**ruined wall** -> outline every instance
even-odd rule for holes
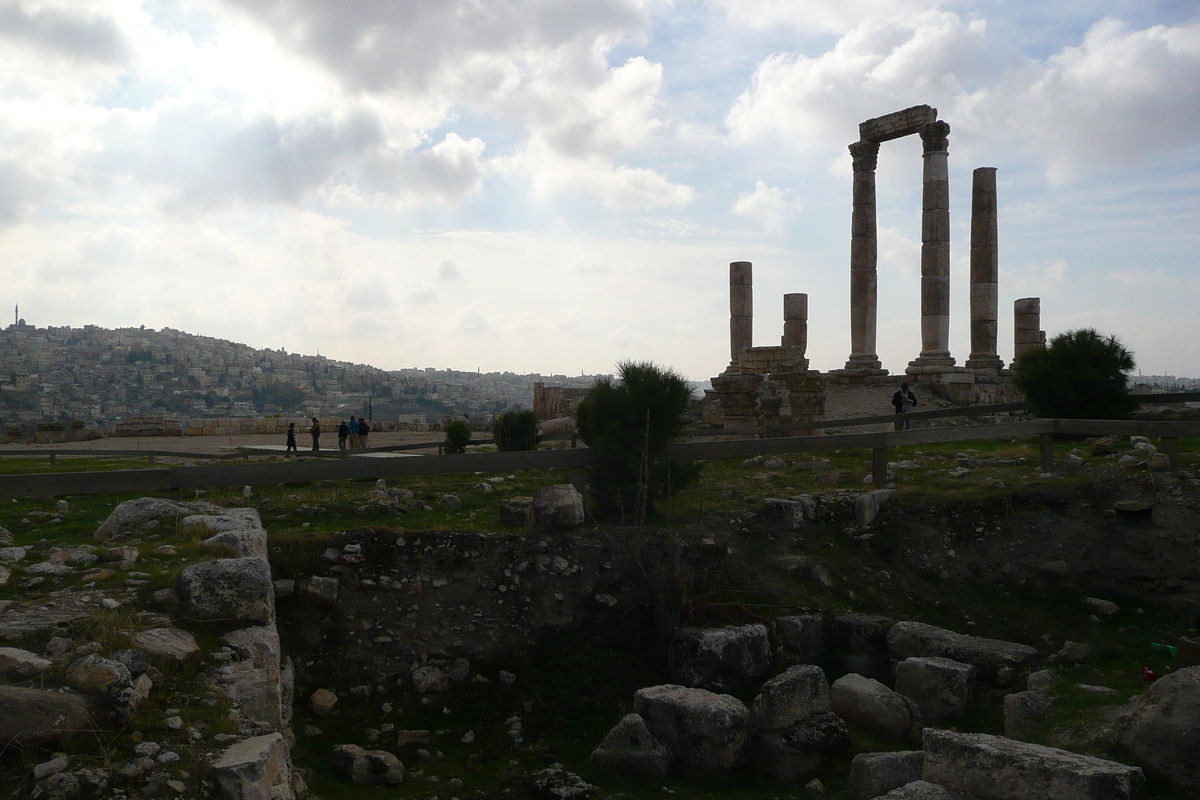
[[[534,386],[533,409],[539,420],[547,420],[565,417],[573,417],[580,403],[590,390],[586,388],[559,387],[547,386],[541,382],[536,382]]]

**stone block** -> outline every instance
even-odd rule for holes
[[[752,285],[752,262],[742,261],[731,262],[729,266],[729,281],[731,286],[738,285]]]
[[[753,743],[752,766],[756,778],[777,784],[795,784],[819,770],[828,759],[843,755],[852,744],[846,723],[833,713],[827,711],[815,714],[782,730],[756,732]]]
[[[908,751],[860,753],[853,758],[846,794],[846,800],[873,800],[895,789],[921,779],[924,755],[923,751]]]
[[[924,723],[954,720],[962,716],[969,706],[974,682],[975,668],[971,665],[940,657],[912,657],[899,662],[896,668],[896,691],[914,701],[917,705]]]
[[[1004,696],[1003,704],[1003,725],[1004,735],[1010,739],[1024,741],[1029,739],[1035,726],[1047,716],[1052,706],[1052,698],[1043,691],[1028,690]]]
[[[1034,297],[1032,298],[1022,298],[1014,301],[1014,315],[1036,315],[1040,316],[1040,298]]]
[[[938,784],[949,790],[967,793],[989,800],[1025,800],[1029,798],[1044,798],[1056,800],[1130,800],[1139,796],[1144,783],[1143,770],[1115,762],[1040,745],[1019,742],[1003,737],[974,733],[960,733],[937,729],[925,730],[923,780]]]
[[[1005,677],[1026,669],[1037,652],[1035,648],[1017,643],[966,635],[922,623],[905,621],[898,623],[888,631],[887,646],[891,657],[897,661],[918,656],[947,658],[974,666],[977,671],[977,678],[997,685],[1006,685]]]
[[[175,588],[185,613],[204,620],[235,620],[245,623],[266,624],[274,619],[274,598],[270,567],[267,561],[261,558],[246,557],[222,559],[187,566],[180,574]]]
[[[942,786],[922,780],[918,780],[892,790],[886,794],[880,796],[879,800],[975,800],[977,799],[958,792],[951,791]]]
[[[1138,763],[1151,773],[1191,792],[1200,792],[1200,666],[1184,668],[1158,679],[1143,695],[1132,702],[1129,722],[1120,735],[1120,742]]]
[[[89,704],[86,699],[76,694],[5,685],[0,685],[0,708],[4,709],[0,717],[0,745],[35,746],[44,747],[59,743],[70,737],[90,733],[92,726]]]
[[[856,523],[860,526],[865,526],[871,524],[891,496],[895,493],[894,490],[882,489],[860,494],[855,500],[855,513]]]
[[[184,630],[172,628],[157,628],[139,631],[133,634],[132,640],[135,647],[149,656],[167,659],[177,662],[183,662],[200,656],[201,651],[192,633]]]
[[[938,110],[927,105],[919,105],[861,122],[859,126],[860,142],[882,142],[921,132],[924,127],[936,121]]]
[[[287,744],[281,734],[273,733],[243,740],[229,747],[213,765],[214,777],[226,800],[291,800],[291,772],[289,764]]]
[[[765,625],[756,624],[718,628],[701,628],[683,627],[677,628],[668,651],[668,671],[674,679],[686,685],[718,691],[758,684],[771,673],[771,654],[768,630]]]
[[[715,693],[702,689],[671,685],[642,688],[636,692],[634,700],[635,711],[644,719],[650,732],[674,753],[676,766],[685,777],[701,777],[729,774],[737,765],[746,742],[749,710],[741,701],[729,695]]]
[[[798,665],[790,668],[766,682],[752,704],[749,724],[752,730],[781,730],[810,717],[830,710],[829,689],[823,669],[814,665]]]
[[[921,719],[915,703],[876,680],[852,673],[835,681],[829,691],[832,711],[848,723],[886,736],[898,741],[919,742],[921,737]]]
[[[52,661],[40,657],[31,652],[17,648],[7,647],[0,647],[0,677],[9,678],[22,678],[41,674],[52,666]]]
[[[603,772],[613,773],[626,778],[645,780],[660,780],[668,776],[672,760],[671,751],[651,733],[644,720],[639,714],[627,714],[609,732],[602,743],[591,754],[589,762],[593,768]]]
[[[585,520],[583,496],[572,484],[562,484],[543,488],[537,491],[533,497],[532,506],[535,523],[565,529],[573,529],[583,524]]]
[[[394,785],[402,783],[405,775],[404,765],[395,755],[381,750],[366,750],[356,745],[349,744],[334,746],[329,764],[333,770],[354,785]]]

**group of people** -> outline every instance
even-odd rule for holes
[[[351,416],[349,422],[343,421],[338,425],[338,444],[341,451],[366,449],[368,438],[371,428],[366,418],[356,418]],[[319,420],[314,416],[309,431],[312,438],[312,451],[317,453],[320,449],[319,442],[321,427]],[[286,453],[297,452],[295,423],[289,423],[286,442]]]
[[[349,451],[368,449],[368,436],[371,430],[370,424],[366,418],[357,419],[352,415],[348,422],[342,421],[338,426],[338,443],[340,451]]]

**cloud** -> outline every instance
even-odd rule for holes
[[[761,180],[757,180],[753,191],[740,193],[733,206],[734,213],[745,216],[758,222],[765,230],[777,233],[782,231],[784,223],[801,208],[801,203],[797,200],[792,199],[790,190],[785,190],[775,187],[770,187]]]
[[[1012,291],[1021,296],[1046,296],[1061,291],[1066,283],[1069,268],[1065,260],[1060,258],[1046,263],[1028,263],[1017,272],[1001,268],[1000,273],[1000,285],[1010,287]]]
[[[442,281],[457,281],[462,279],[462,273],[454,262],[448,259],[441,260],[441,262],[437,271],[437,278]]]
[[[885,16],[906,15],[945,6],[947,3],[930,0],[708,0],[708,6],[722,10],[731,22],[740,26],[761,30],[784,27],[807,31],[839,34],[854,28],[864,18]]]
[[[4,0],[0,5],[0,40],[6,41],[9,46],[24,46],[45,52],[50,51],[61,57],[77,62],[121,63],[129,57],[131,46],[125,34],[114,20],[99,13],[97,6],[74,3],[47,3],[33,4],[16,0]]]
[[[478,302],[473,304],[461,313],[458,318],[458,328],[465,333],[472,334],[481,334],[489,332],[493,327],[484,313],[485,306]]]
[[[406,302],[415,306],[437,304],[440,299],[437,291],[434,287],[427,285],[420,285],[407,290],[404,295]]]

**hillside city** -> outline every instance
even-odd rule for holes
[[[30,425],[50,421],[82,421],[102,431],[131,418],[191,418],[277,416],[346,416],[358,413],[389,422],[439,422],[446,416],[470,419],[489,418],[496,412],[531,408],[534,383],[586,389],[598,376],[579,376],[470,372],[432,368],[388,370],[315,356],[265,349],[173,329],[125,328],[110,330],[91,325],[38,328],[21,320],[0,331],[0,414],[8,424]]]

